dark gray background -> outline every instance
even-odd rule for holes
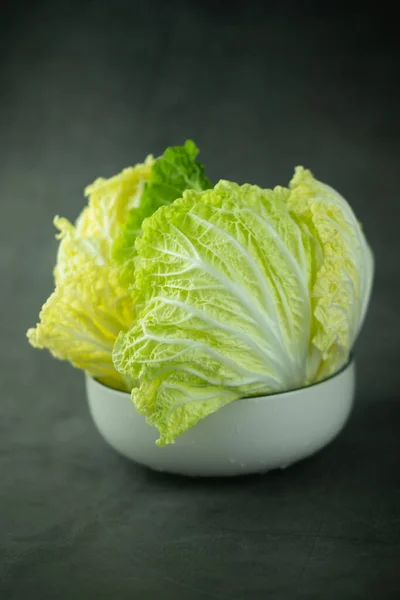
[[[5,600],[28,598],[217,599],[391,600],[400,597],[400,424],[398,344],[399,340],[399,89],[393,16],[308,2],[242,3],[159,1],[138,2],[128,1],[7,3],[2,9],[0,39],[0,325],[0,597]],[[357,347],[358,387],[356,407],[347,428],[335,442],[317,456],[282,473],[225,481],[188,480],[154,474],[118,457],[100,439],[89,418],[81,373],[28,346],[24,330],[36,323],[38,311],[51,290],[56,247],[52,219],[56,213],[74,220],[83,206],[82,188],[98,176],[108,176],[152,153],[159,154],[166,146],[181,143],[189,136],[197,141],[210,175],[268,186],[287,183],[296,164],[303,164],[349,198],[366,231],[376,257],[376,284],[370,313]]]

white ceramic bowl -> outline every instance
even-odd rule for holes
[[[137,412],[128,393],[120,392],[104,386],[91,378],[86,378],[87,395],[91,414],[99,432],[112,447],[123,455],[155,470],[194,476],[229,476],[262,472],[286,467],[318,451],[330,442],[340,431],[347,420],[353,403],[355,383],[355,366],[352,360],[342,371],[327,380],[302,389],[263,397],[239,400],[228,405],[205,419],[177,439],[175,444],[159,448],[155,443],[158,438],[158,431],[147,424],[143,416]]]

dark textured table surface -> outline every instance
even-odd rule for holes
[[[232,2],[225,12],[212,2],[67,2],[7,3],[1,16],[0,57],[0,320],[0,596],[2,600],[39,599],[240,599],[393,600],[400,597],[400,423],[398,344],[400,327],[399,248],[399,93],[393,36],[379,15],[331,10],[309,2],[300,10],[295,2],[257,4]],[[89,417],[81,373],[28,346],[24,330],[35,324],[40,307],[51,290],[56,247],[51,221],[55,213],[74,219],[83,205],[82,188],[99,175],[106,176],[188,137],[196,139],[211,176],[270,186],[288,182],[295,164],[304,164],[351,199],[376,255],[376,285],[369,315],[357,347],[358,379],[356,406],[348,425],[338,439],[318,455],[281,473],[225,481],[191,480],[154,474],[119,457],[102,442]]]

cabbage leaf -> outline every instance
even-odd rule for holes
[[[371,255],[360,227],[346,201],[335,192],[313,179],[310,172],[298,169],[289,189],[278,187],[273,190],[221,181],[212,189],[201,192],[189,190],[171,205],[162,207],[142,224],[143,233],[136,241],[135,294],[142,309],[135,326],[118,336],[114,348],[114,364],[119,371],[136,379],[139,385],[131,392],[134,405],[160,433],[159,445],[173,443],[176,438],[199,421],[228,403],[241,397],[274,393],[307,385],[340,368],[347,359],[366,310],[372,279]]]

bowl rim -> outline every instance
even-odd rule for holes
[[[309,384],[309,385],[281,391],[270,394],[249,396],[245,396],[237,399],[235,402],[250,400],[261,399],[265,400],[277,397],[283,395],[299,395],[300,392],[326,384],[335,378],[341,375],[354,364],[354,355],[351,353],[347,361],[339,370],[322,380]],[[120,396],[131,396],[130,392],[119,390],[106,385],[102,383],[97,379],[86,373],[85,374],[86,379],[90,380],[100,387],[104,388]]]

